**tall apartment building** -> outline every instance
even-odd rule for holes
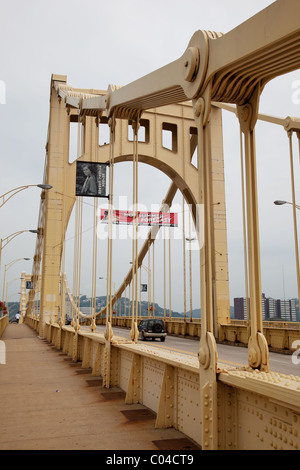
[[[297,320],[296,311],[296,303],[295,299],[289,300],[282,300],[278,299],[277,302],[277,311],[280,315],[280,319],[287,321],[295,321]]]
[[[247,307],[246,298],[234,298],[234,318],[236,319],[243,320],[247,320]],[[262,310],[263,318],[264,320],[266,307],[265,306],[265,296],[266,295],[262,294]],[[250,299],[248,299],[249,311],[249,315],[250,313]]]
[[[267,298],[263,292],[262,297],[262,316],[263,320],[267,320],[280,319],[284,321],[297,321],[296,299],[287,300]],[[247,307],[245,298],[234,298],[234,318],[241,320],[247,320]],[[249,309],[250,312],[250,306]]]
[[[239,298],[234,298],[234,318],[240,320],[247,320],[247,310],[246,299],[241,297]]]
[[[267,319],[271,319],[271,320],[278,317],[277,310],[277,300],[272,298],[266,298],[266,307],[265,312],[266,310],[267,314],[264,319],[269,320]]]

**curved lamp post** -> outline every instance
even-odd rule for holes
[[[152,308],[154,302],[152,302],[152,307],[151,304],[151,269],[145,265],[141,263],[140,267],[144,268],[148,275],[148,317],[150,316],[150,312]],[[140,291],[140,310],[141,308],[141,289]],[[129,264],[133,264],[131,260],[129,263]],[[141,277],[140,278],[141,280]]]
[[[37,187],[44,190],[48,190],[52,188],[52,186],[47,184],[38,184],[36,185],[26,185],[15,188],[11,190],[0,196],[0,200],[2,200],[1,205],[0,203],[0,208],[3,207],[4,204],[15,195],[20,192],[31,187]]]
[[[10,285],[11,284],[17,280],[23,279],[21,278],[17,277],[7,282],[6,283],[5,294],[5,298],[3,300],[4,304],[6,304],[8,298],[12,297],[10,295],[9,297],[7,296],[8,292],[8,288]]]
[[[0,239],[0,269],[1,267],[1,263],[2,249],[3,249],[16,237],[23,233],[28,232],[36,234],[40,233],[39,232],[38,230],[33,229],[31,230],[24,230],[16,232],[15,232],[4,239]]]
[[[30,260],[30,258],[19,258],[15,260],[14,260],[9,263],[5,265],[4,275],[3,286],[3,293],[2,298],[4,302],[5,291],[6,279],[6,271],[11,267],[17,262],[23,260]]]
[[[298,239],[297,226],[296,213],[296,209],[300,210],[300,206],[294,203],[286,201],[281,200],[278,200],[274,201],[275,206],[276,205],[280,205],[289,204],[293,206],[293,211],[294,231],[295,250],[297,278],[298,298],[298,303],[300,300],[300,273],[299,254]]]

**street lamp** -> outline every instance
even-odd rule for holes
[[[293,212],[294,232],[295,251],[296,263],[297,284],[298,294],[298,301],[300,298],[300,271],[299,256],[298,237],[297,226],[296,213],[296,209],[300,210],[300,206],[294,203],[289,202],[287,201],[278,200],[274,201],[275,206],[276,205],[280,205],[289,204],[293,206]],[[294,201],[294,196],[293,199]]]
[[[2,198],[2,204],[1,202],[0,208],[10,199],[15,195],[20,192],[31,187],[37,187],[44,190],[48,190],[52,188],[52,186],[47,184],[39,184],[35,185],[26,185],[15,188],[7,192],[0,196],[0,201]]]
[[[116,290],[116,283],[112,281],[113,289],[114,289],[114,293],[111,297],[113,298],[115,296]],[[107,282],[108,285],[108,279],[104,277],[99,277],[100,280],[106,280]],[[107,311],[108,309],[108,304],[109,306],[108,299],[108,286],[107,289]],[[109,299],[109,303],[111,300],[112,299]]]
[[[143,264],[141,262],[140,267],[142,267],[147,272],[148,276],[148,283],[147,287],[148,295],[148,316],[150,316],[150,311],[153,310],[154,305],[154,301],[153,300],[153,305],[151,305],[151,269]],[[140,295],[139,294],[140,300],[140,317],[141,315],[141,270],[140,273],[140,287],[139,291]],[[135,266],[131,260],[129,263],[130,264],[134,266]]]
[[[1,263],[2,249],[4,249],[12,240],[18,236],[23,233],[28,232],[36,234],[40,233],[38,232],[40,231],[33,229],[29,230],[26,230],[15,232],[12,234],[11,234],[4,239],[0,239],[0,269],[1,267]]]
[[[47,190],[52,189],[52,186],[48,184],[38,184],[37,187],[42,188],[40,189]]]
[[[3,286],[3,294],[2,298],[4,302],[5,289],[6,279],[6,271],[11,267],[17,262],[23,260],[30,260],[30,258],[19,258],[15,260],[14,260],[9,263],[5,265],[4,275]]]
[[[6,305],[6,300],[8,299],[7,292],[8,294],[8,289],[9,285],[16,281],[17,280],[23,279],[21,278],[17,277],[12,280],[7,282],[6,281],[6,285],[5,298],[3,300]]]
[[[274,201],[274,204],[277,205],[282,205],[287,204],[294,205],[292,202],[285,201],[281,200],[278,200]],[[300,210],[300,206],[296,204],[295,205],[295,207]]]
[[[143,264],[139,265],[147,272],[148,276],[148,312],[148,316],[150,316],[150,311],[152,306],[154,307],[154,305],[152,305],[151,307],[151,269],[145,265]],[[129,264],[133,265],[133,262],[131,261],[130,260]],[[141,301],[141,295],[140,296],[140,303]],[[141,293],[141,291],[139,292]]]

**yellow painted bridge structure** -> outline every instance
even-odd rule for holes
[[[280,449],[298,449],[300,445],[300,376],[277,373],[270,368],[269,350],[294,352],[300,344],[300,324],[263,322],[255,131],[258,120],[266,121],[285,132],[290,163],[298,298],[300,287],[294,168],[294,140],[300,142],[300,118],[267,116],[259,113],[260,99],[267,82],[300,68],[300,0],[277,0],[267,8],[226,34],[203,30],[195,32],[181,58],[125,86],[109,85],[106,90],[73,88],[64,75],[53,74],[51,78],[49,122],[44,175],[44,189],[41,195],[34,260],[31,274],[22,273],[22,277],[19,327],[28,326],[47,342],[84,370],[88,368],[94,380],[101,377],[103,390],[120,390],[126,405],[140,405],[155,414],[155,429],[180,432],[203,450]],[[158,233],[163,230],[162,224],[150,226],[142,246],[138,244],[139,218],[139,168],[141,163],[151,166],[168,176],[171,183],[160,208],[160,214],[170,214],[176,193],[181,193],[200,249],[189,253],[199,262],[198,277],[202,319],[185,318],[180,320],[163,315],[169,335],[194,337],[198,343],[198,355],[191,355],[138,342],[140,272],[148,258],[148,316],[155,317],[154,267],[151,262]],[[236,322],[230,319],[229,281],[222,116],[225,112],[234,114],[239,131],[242,168],[242,193],[235,196],[243,201],[244,229],[244,258],[248,321]],[[118,241],[113,235],[116,224],[115,199],[115,170],[120,162],[129,162],[132,167],[132,252],[131,263],[120,285],[114,286],[113,254]],[[99,195],[107,198],[106,304],[96,309],[96,291],[98,244],[98,193],[93,192],[91,168],[97,168],[98,188],[104,175],[108,175],[108,191]],[[94,208],[92,259],[92,304],[90,315],[81,309],[79,301],[81,292],[82,216],[85,196],[89,196]],[[248,348],[248,364],[243,366],[225,364],[218,360],[217,343],[241,343]],[[71,214],[75,214],[73,289],[69,286],[66,273],[65,241]],[[77,156],[70,162],[70,137],[74,122],[77,130]],[[118,305],[129,297],[129,309],[122,315],[118,313]],[[0,334],[8,333],[8,316],[0,319]],[[126,338],[115,333],[117,326],[129,328],[131,334]],[[107,143],[100,139],[105,128],[108,136]],[[170,136],[169,146],[164,143],[164,131]],[[26,282],[32,282],[30,291],[26,293]],[[65,324],[66,317],[71,319],[70,325]],[[97,325],[105,325],[100,332]]]

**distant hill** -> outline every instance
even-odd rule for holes
[[[119,301],[114,305],[113,309],[122,315],[120,316],[125,316],[125,298],[121,298],[121,301]],[[85,308],[85,313],[88,313],[88,309],[90,306],[90,299],[83,295],[80,299],[80,307],[83,312]],[[142,301],[140,306],[140,302],[138,302],[138,308],[139,314],[141,310],[141,316],[148,316],[148,301]],[[106,305],[106,296],[96,297],[96,310],[99,311]],[[156,303],[154,305],[155,311],[156,316],[164,316],[164,308]],[[126,299],[126,315],[128,315],[131,310],[132,306],[132,302],[129,302],[129,299]],[[171,313],[172,317],[184,317],[184,313],[172,310]],[[193,311],[193,317],[195,311],[195,318],[199,317],[200,309]],[[170,309],[166,308],[166,315],[169,316],[169,310]],[[189,312],[186,313],[189,315]]]
[[[9,316],[10,321],[14,319],[15,315],[19,310],[19,302],[8,302]],[[84,313],[89,314],[90,300],[87,296],[83,295],[80,299],[80,307]],[[96,298],[96,312],[100,311],[106,304],[106,296],[100,296]],[[121,316],[123,316],[125,312],[125,299],[121,297],[121,305],[118,304],[113,308],[119,312],[121,311]],[[141,316],[148,316],[148,301],[141,301]],[[155,302],[155,312],[157,316],[164,316],[164,308],[159,305]],[[192,310],[192,318],[201,318],[201,308],[197,308]],[[179,318],[184,318],[184,312],[179,312],[172,310],[171,313],[172,317]],[[130,312],[132,307],[132,303],[130,302],[130,311],[129,309],[129,299],[126,299],[126,315],[128,316]],[[296,300],[297,317],[297,321],[300,322],[298,299],[294,299]],[[230,318],[234,319],[234,307],[230,305]],[[189,309],[186,313],[186,318],[190,318],[190,312]],[[170,309],[166,308],[166,315],[169,316],[169,310]],[[140,313],[140,306],[138,301],[138,308]]]

